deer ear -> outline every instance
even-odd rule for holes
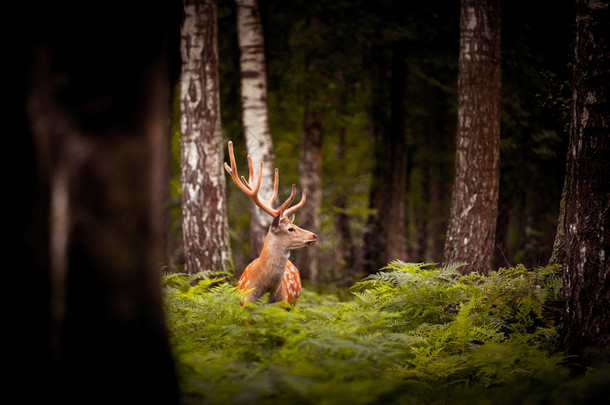
[[[289,219],[290,222],[293,223],[294,223],[295,218],[296,214],[293,214]]]
[[[274,219],[271,225],[271,231],[275,233],[279,230],[280,222],[281,222],[282,212],[280,212]]]

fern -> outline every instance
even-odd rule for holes
[[[459,264],[440,266],[428,263],[411,264],[395,261],[382,271],[354,284],[351,289],[352,299],[341,301],[335,295],[318,293],[305,289],[296,307],[289,312],[280,304],[258,303],[246,309],[239,306],[239,291],[221,275],[208,273],[193,276],[170,274],[164,276],[168,324],[179,371],[184,404],[263,403],[341,404],[408,403],[416,404],[499,402],[538,402],[537,398],[558,396],[569,377],[564,356],[554,350],[561,286],[558,268],[525,269],[521,266],[500,270],[487,277],[477,275],[461,276],[457,271]],[[581,385],[591,387],[593,379]]]

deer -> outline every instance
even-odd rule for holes
[[[236,185],[260,208],[273,217],[271,224],[265,238],[260,255],[245,268],[238,282],[238,289],[244,292],[241,301],[242,306],[246,303],[256,303],[264,294],[269,294],[269,303],[284,301],[294,306],[301,293],[301,281],[300,274],[296,266],[289,259],[290,251],[315,244],[318,240],[318,235],[294,225],[295,212],[305,204],[306,196],[304,189],[299,203],[289,207],[296,195],[296,188],[293,183],[290,196],[277,208],[272,207],[278,193],[279,170],[275,168],[274,186],[272,196],[266,200],[261,198],[258,193],[262,182],[263,162],[260,162],[260,167],[256,181],[253,174],[252,156],[247,156],[249,172],[248,181],[238,174],[233,148],[233,144],[229,140],[228,145],[231,166],[224,162],[224,166]]]

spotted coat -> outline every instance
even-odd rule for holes
[[[288,259],[286,265],[281,284],[279,286],[274,298],[277,298],[273,301],[285,301],[293,305],[300,295],[301,289],[301,281],[300,274],[296,266]],[[247,266],[239,280],[238,284],[238,288],[243,291],[246,291],[254,288],[257,268],[258,270],[257,261],[259,260],[255,260],[251,264]]]

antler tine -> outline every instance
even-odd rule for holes
[[[247,182],[242,175],[241,178],[250,191],[251,191],[255,194],[257,194],[262,182],[263,162],[260,163],[260,166],[256,185],[254,187],[252,180],[253,180],[253,176],[252,159],[250,155],[247,156],[248,161],[249,171],[249,178]]]
[[[236,165],[233,148],[233,144],[230,140],[228,143],[229,155],[231,164],[230,168],[226,162],[224,162],[225,169],[231,176],[236,184],[244,191],[244,184],[239,180],[239,176]]]
[[[278,191],[279,179],[279,171],[276,167],[275,170],[274,188],[272,196],[268,200],[264,200],[263,202],[271,206],[272,206],[277,196]]]
[[[281,213],[282,213],[282,217],[286,217],[285,211],[286,209],[290,204],[293,200],[296,194],[296,187],[293,183],[291,193],[287,200],[276,210]]]
[[[232,142],[228,141],[228,147],[230,156],[231,166],[230,168],[226,162],[224,164],[226,170],[231,176],[238,187],[258,206],[266,212],[274,217],[278,215],[280,211],[272,208],[270,203],[260,200],[258,194],[262,181],[262,175],[263,163],[261,162],[256,185],[252,184],[253,176],[252,160],[251,156],[248,156],[249,178],[248,182],[243,176],[240,177],[237,170],[234,154]],[[275,199],[275,195],[277,192],[277,168],[276,171],[276,176],[274,188],[274,194],[273,199]]]
[[[303,190],[302,194],[301,199],[298,204],[295,205],[291,207],[284,212],[284,217],[288,217],[299,209],[303,206],[306,200],[306,194],[304,190]]]
[[[249,155],[247,155],[248,169],[248,185],[252,186],[253,176],[253,172],[252,157]],[[262,163],[261,161],[261,165],[262,167]]]
[[[245,180],[243,176],[241,176],[241,180],[237,169],[232,142],[229,140],[228,145],[231,165],[229,168],[228,163],[224,162],[225,169],[231,176],[238,187],[248,195],[252,197],[252,187]]]

